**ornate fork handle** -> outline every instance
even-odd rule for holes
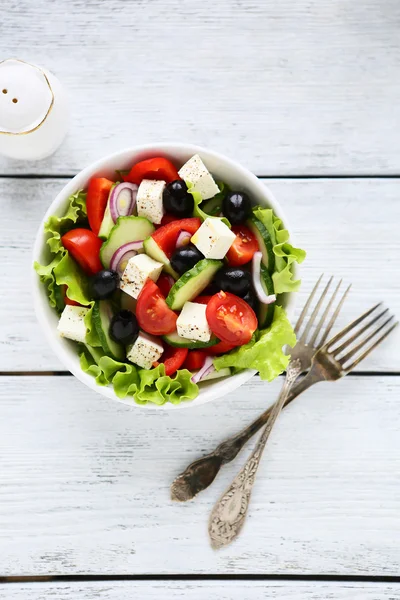
[[[274,424],[286,401],[292,386],[301,372],[301,362],[297,359],[289,364],[285,381],[278,399],[272,409],[264,430],[254,450],[242,469],[224,494],[214,507],[211,514],[209,524],[209,533],[212,546],[216,549],[231,543],[239,533],[244,523],[255,478],[262,454]]]

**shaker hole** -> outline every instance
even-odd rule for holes
[[[17,103],[18,101],[18,99],[17,98],[13,98],[12,101],[13,103]]]
[[[2,92],[3,94],[7,94],[8,92],[8,90],[7,89],[3,89]]]

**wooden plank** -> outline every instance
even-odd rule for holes
[[[396,126],[400,119],[398,63],[400,6],[397,0],[386,0],[383,10],[381,0],[323,0],[315,4],[305,0],[254,0],[251,4],[231,1],[156,0],[143,2],[73,0],[66,13],[63,0],[51,2],[39,0],[33,2],[21,1],[2,15],[1,38],[9,56],[18,56],[45,66],[58,76],[69,92],[72,114],[70,134],[55,157],[31,164],[0,160],[1,173],[72,173],[99,157],[124,147],[151,141],[183,141],[202,144],[237,158],[259,174],[362,173],[400,173],[400,141]]]
[[[230,397],[192,410],[156,413],[106,401],[68,377],[2,377],[0,389],[0,575],[97,574],[280,574],[397,576],[400,559],[400,498],[398,492],[398,475],[400,468],[399,406],[400,378],[384,376],[351,377],[335,384],[319,384],[284,412],[271,438],[254,489],[248,520],[239,540],[219,553],[210,549],[205,529],[211,508],[245,460],[248,450],[221,473],[213,485],[190,504],[173,504],[169,499],[169,484],[187,464],[255,417],[277,393],[281,382],[272,383],[266,396],[264,385],[255,380]]]
[[[313,581],[309,582],[209,581],[191,581],[181,582],[161,581],[157,582],[147,581],[97,581],[92,582],[54,582],[21,584],[17,583],[4,585],[7,600],[24,600],[28,597],[32,600],[44,600],[53,595],[59,600],[99,600],[131,600],[133,594],[138,594],[142,600],[202,600],[206,597],[218,600],[263,600],[267,597],[276,598],[284,597],[289,600],[325,600],[330,597],[339,600],[394,600],[400,596],[400,585],[381,583],[345,583]]]
[[[337,326],[342,326],[379,299],[385,301],[395,313],[400,316],[400,283],[397,274],[400,257],[400,241],[397,225],[400,221],[399,179],[326,179],[306,180],[271,180],[265,181],[281,201],[290,219],[292,231],[298,244],[307,249],[308,258],[302,270],[304,285],[297,304],[301,307],[314,282],[322,271],[344,278],[345,283],[353,282],[353,288]],[[44,340],[34,317],[29,290],[31,273],[31,249],[40,220],[48,205],[64,184],[64,180],[38,179],[0,179],[0,194],[3,210],[0,226],[0,258],[4,285],[0,287],[0,371],[55,370],[63,368]],[[391,338],[361,366],[361,370],[400,371],[400,331]]]

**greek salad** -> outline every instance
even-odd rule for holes
[[[50,304],[59,313],[58,334],[76,343],[82,369],[94,377],[99,385],[112,385],[118,397],[132,396],[138,403],[177,403],[194,399],[204,381],[229,376],[245,368],[257,369],[263,379],[272,380],[284,370],[289,360],[281,348],[295,343],[295,335],[282,306],[283,294],[297,290],[300,282],[294,280],[293,265],[304,260],[305,252],[289,244],[289,233],[272,209],[257,206],[257,198],[251,198],[242,190],[229,188],[229,182],[216,181],[198,154],[179,167],[165,157],[156,157],[137,162],[129,171],[116,173],[115,181],[102,177],[91,178],[87,188],[71,196],[64,216],[49,218],[44,228],[50,257],[46,265],[35,263],[35,268],[47,292]]]

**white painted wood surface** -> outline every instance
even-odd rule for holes
[[[147,581],[70,582],[45,582],[25,584],[15,583],[6,585],[3,590],[8,600],[44,600],[55,597],[59,600],[116,600],[131,600],[137,596],[142,600],[201,600],[213,598],[215,600],[265,600],[266,598],[292,600],[325,600],[329,599],[342,600],[397,600],[400,596],[400,584],[368,583],[304,582],[250,581],[189,581],[180,582],[162,581],[153,582]]]
[[[362,173],[400,173],[400,140],[397,127],[400,119],[399,36],[400,3],[396,0],[322,0],[316,3],[305,0],[254,0],[250,3],[239,0],[171,0],[133,1],[107,0],[35,1],[19,0],[1,14],[0,33],[2,58],[16,56],[41,64],[55,73],[68,89],[71,101],[72,119],[69,137],[55,156],[42,162],[28,164],[0,160],[0,173],[72,173],[105,154],[129,145],[162,140],[188,141],[206,145],[238,159],[259,174]]]
[[[319,384],[284,412],[267,447],[255,487],[248,520],[239,540],[219,553],[210,550],[205,529],[212,505],[244,462],[249,450],[225,469],[211,487],[190,504],[173,504],[169,499],[169,483],[187,464],[256,416],[276,395],[281,383],[275,382],[267,389],[256,379],[232,396],[196,409],[174,413],[144,411],[104,400],[71,377],[3,377],[0,389],[0,575],[93,574],[281,574],[397,576],[400,559],[400,500],[398,480],[400,469],[400,378],[385,376],[353,376],[335,384]]]
[[[302,269],[303,289],[299,296],[298,309],[302,306],[313,284],[321,272],[343,277],[346,283],[353,282],[353,289],[338,322],[340,328],[378,300],[383,300],[400,317],[400,281],[398,275],[400,260],[400,238],[397,227],[400,220],[400,179],[325,179],[305,180],[270,180],[266,182],[280,200],[287,213],[296,242],[308,251],[308,258]],[[0,227],[0,259],[4,284],[0,288],[0,371],[46,371],[63,369],[40,332],[33,311],[29,288],[32,275],[31,262],[31,250],[36,231],[46,208],[64,184],[65,180],[29,179],[7,179],[0,179],[0,195],[3,211]],[[400,330],[359,367],[363,370],[388,371],[400,371]]]

